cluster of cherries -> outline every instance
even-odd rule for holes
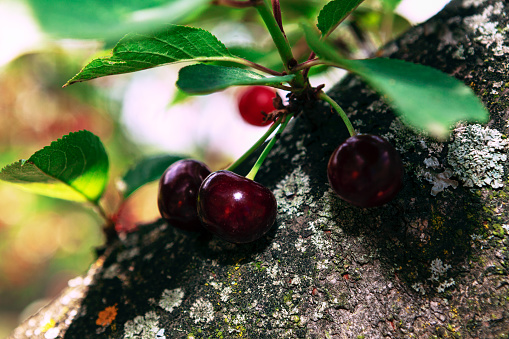
[[[163,174],[159,183],[158,206],[162,217],[175,227],[190,231],[200,231],[207,230],[225,240],[234,243],[247,243],[259,239],[271,228],[275,221],[277,213],[277,202],[272,192],[261,184],[227,170],[211,172],[204,163],[189,159],[179,161],[171,165]],[[334,191],[344,200],[354,205],[362,207],[373,207],[382,205],[393,199],[402,187],[403,166],[397,151],[383,138],[373,135],[356,135],[349,138],[334,151],[329,160],[327,171],[329,182]],[[267,113],[274,110],[273,99],[276,95],[275,91],[266,87],[256,86],[250,88],[241,95],[238,103],[240,115],[249,123],[260,127],[272,123],[266,119]]]

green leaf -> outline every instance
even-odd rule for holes
[[[144,158],[139,161],[131,168],[126,172],[122,179],[120,186],[122,194],[126,198],[139,188],[148,183],[159,179],[166,169],[175,162],[184,158],[180,156],[168,155],[158,155]]]
[[[21,187],[33,192],[57,198],[76,201],[89,201],[95,203],[100,199],[108,181],[108,172],[109,166],[108,157],[103,145],[98,137],[87,131],[71,133],[54,142],[33,154],[28,160],[21,160],[7,166],[0,171],[0,179],[9,182],[22,185]]]
[[[185,102],[188,98],[189,100],[190,95],[177,88],[174,94],[172,99],[168,105],[168,107],[169,107]]]
[[[180,70],[177,85],[180,89],[188,93],[195,94],[206,94],[222,90],[230,86],[249,85],[278,85],[282,83],[291,81],[294,77],[293,75],[266,77],[254,72],[240,68],[198,64],[185,67]]]
[[[388,15],[392,18],[388,21],[392,21],[392,36],[398,36],[409,29],[412,25],[408,20],[408,19],[389,9],[379,10],[364,8],[358,8],[352,15],[352,20],[356,22],[359,28],[366,34],[371,34],[377,40],[382,41],[386,40],[383,36],[384,25],[387,25]]]
[[[178,62],[193,61],[235,61],[236,59],[217,38],[210,33],[202,29],[184,26],[170,25],[164,31],[147,34],[129,34],[120,40],[113,50],[111,55],[103,58],[94,59],[75,76],[67,82],[65,86],[79,82],[110,75],[132,72]]]
[[[82,0],[77,1],[61,0],[27,0],[41,26],[49,34],[57,38],[92,39],[105,39],[111,41],[117,40],[128,32],[137,31],[146,31],[157,28],[164,24],[173,23],[181,23],[205,10],[209,6],[210,0],[134,0],[126,1]]]
[[[433,68],[400,60],[380,58],[361,60],[347,60],[339,57],[332,47],[319,39],[310,27],[304,27],[308,43],[316,54],[334,66],[346,69],[360,76],[377,91],[382,94],[406,123],[416,128],[425,130],[437,137],[444,138],[448,136],[451,126],[460,121],[470,121],[487,122],[489,114],[479,99],[471,89],[455,78]]]
[[[356,8],[364,1],[362,0],[333,0],[323,7],[319,14],[317,28],[322,32],[322,36],[327,36]]]
[[[339,63],[341,63],[340,67],[345,68],[342,63],[348,61],[339,56],[334,48],[329,44],[321,40],[317,33],[315,29],[308,24],[302,23],[301,26],[305,34],[306,41],[311,49],[324,60]]]
[[[382,4],[382,5],[386,10],[390,11],[394,11],[399,4],[400,4],[401,0],[381,0]]]
[[[281,1],[281,10],[284,14],[284,18],[285,22],[295,22],[296,19],[301,19],[305,18],[310,20],[316,17],[319,10],[317,7],[317,3],[321,4],[324,1],[308,0],[294,0],[290,1]]]
[[[401,115],[404,121],[417,128],[426,130],[438,137],[448,137],[451,126],[460,121],[473,121],[486,122],[489,116],[484,106],[471,89],[458,80],[436,69],[395,59],[388,59],[379,58],[375,59],[359,60],[348,62],[349,70],[359,75],[371,85],[374,89],[387,96],[391,104]]]

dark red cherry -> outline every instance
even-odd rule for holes
[[[362,207],[372,207],[382,205],[393,199],[402,187],[403,165],[398,153],[389,142],[379,136],[371,135],[357,135],[349,138],[334,151],[329,160],[327,172],[329,182],[333,189],[341,198],[354,205]]]
[[[270,113],[275,109],[273,105],[273,100],[276,96],[276,91],[268,87],[260,86],[253,86],[244,91],[241,95],[238,102],[238,109],[243,119],[251,125],[260,126],[266,126],[272,123],[272,121],[264,121],[265,116],[261,112]]]
[[[159,184],[158,205],[161,216],[174,226],[189,231],[203,231],[197,212],[196,206],[199,187],[205,178],[211,173],[207,166],[201,162],[195,160],[187,159],[178,161],[169,166],[161,177]]]
[[[269,230],[275,221],[277,213],[277,202],[271,191],[259,183],[231,172],[222,170],[212,173],[203,181],[198,194],[198,214],[204,227],[224,240],[234,243],[247,243],[259,239]]]

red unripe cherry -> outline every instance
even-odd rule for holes
[[[162,176],[159,183],[158,206],[162,217],[168,221],[171,225],[184,230],[200,232],[204,230],[198,217],[196,205],[199,187],[205,178],[211,173],[207,166],[203,163],[195,160],[186,159],[175,162],[168,167]]]
[[[259,239],[271,228],[275,221],[277,213],[277,202],[271,191],[259,183],[228,171],[223,170],[212,173],[203,181],[198,194],[198,213],[203,225],[206,229],[224,240],[234,243],[247,243]]]
[[[398,153],[391,144],[381,137],[373,135],[357,135],[349,138],[334,151],[329,160],[327,172],[329,182],[334,191],[343,199],[354,205],[362,207],[373,207],[382,205],[393,199],[401,189],[404,170],[403,165]]]
[[[275,109],[273,105],[273,100],[276,96],[276,91],[272,88],[261,86],[253,86],[244,91],[241,95],[238,101],[238,109],[243,119],[249,124],[257,126],[266,126],[272,123],[272,121],[264,121],[265,116],[262,113],[262,111],[267,114],[271,112]]]

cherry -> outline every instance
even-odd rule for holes
[[[205,164],[195,160],[187,159],[178,161],[168,167],[162,176],[159,183],[158,205],[161,216],[165,219],[172,225],[181,229],[191,231],[203,231],[196,209],[198,191],[202,182],[211,172]]]
[[[259,239],[269,230],[275,221],[277,213],[277,202],[271,191],[259,183],[241,176],[229,171],[221,170],[211,174],[203,181],[198,194],[198,214],[204,227],[224,240],[234,243],[247,243]]]
[[[238,109],[243,119],[249,124],[257,126],[266,126],[272,123],[272,121],[264,121],[265,116],[261,112],[270,113],[275,109],[273,105],[273,100],[276,96],[276,91],[268,87],[260,86],[252,86],[243,92],[238,101]]]
[[[398,153],[389,142],[379,136],[371,135],[357,135],[349,138],[334,151],[329,160],[327,172],[329,182],[335,192],[343,199],[354,205],[362,207],[370,207],[379,206],[386,203],[394,198],[402,187],[403,166]]]

